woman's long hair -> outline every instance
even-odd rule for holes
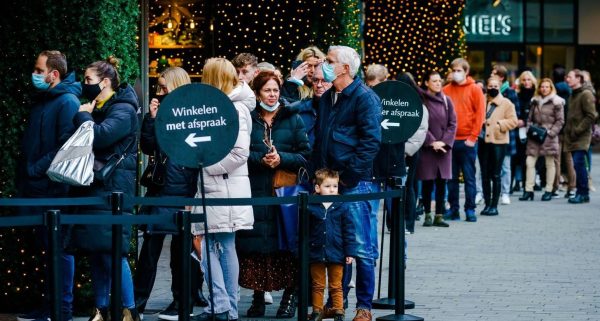
[[[202,83],[214,86],[223,92],[228,95],[239,83],[237,71],[231,62],[224,58],[211,58],[207,60],[202,73]]]

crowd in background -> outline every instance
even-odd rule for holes
[[[453,60],[448,70],[428,71],[419,83],[407,72],[396,77],[416,90],[423,104],[423,118],[416,133],[404,143],[381,144],[382,102],[371,88],[391,77],[384,65],[370,65],[363,71],[359,54],[347,46],[333,46],[325,53],[313,46],[300,51],[289,73],[244,52],[229,60],[221,57],[206,60],[201,81],[222,91],[232,102],[240,119],[236,144],[224,159],[199,171],[174,163],[157,142],[153,125],[163,97],[192,81],[185,70],[175,66],[161,71],[146,114],[138,130],[138,98],[131,86],[120,82],[116,58],[94,62],[86,68],[82,84],[76,81],[73,72],[68,73],[66,57],[57,51],[43,51],[37,58],[31,79],[36,91],[23,142],[23,160],[19,176],[20,197],[107,196],[115,190],[133,196],[136,188],[137,142],[155,167],[164,170],[162,182],[142,182],[147,188],[147,196],[201,197],[200,190],[203,186],[208,198],[239,198],[273,196],[282,175],[305,168],[316,178],[312,187],[320,195],[372,193],[386,188],[386,177],[406,177],[407,188],[405,217],[407,233],[413,233],[422,212],[424,226],[450,227],[449,221],[460,219],[459,189],[461,180],[465,188],[464,213],[466,222],[477,222],[476,204],[485,203],[480,215],[499,215],[498,204],[510,204],[510,193],[523,191],[520,201],[535,200],[534,191],[544,188],[542,202],[558,198],[561,187],[570,204],[588,203],[593,185],[589,177],[591,141],[599,136],[596,95],[588,72],[555,67],[553,78],[537,79],[531,71],[524,70],[512,85],[505,65],[494,65],[489,79],[475,80],[469,75],[470,65],[463,57]],[[191,294],[178,293],[181,238],[173,226],[146,225],[136,270],[133,274],[126,259],[131,231],[124,227],[122,268],[123,320],[130,321],[141,319],[156,277],[158,260],[166,234],[172,234],[170,263],[173,302],[158,314],[162,320],[177,320],[181,295],[190,295],[193,302],[206,309],[194,319],[224,321],[265,316],[265,305],[272,303],[271,291],[284,290],[276,318],[290,318],[296,314],[298,271],[295,252],[280,248],[279,206],[207,207],[208,235],[200,222],[192,226],[194,253]],[[375,281],[375,262],[378,258],[377,222],[380,200],[358,202],[313,204],[310,208],[310,247],[313,309],[309,320],[329,318],[343,321],[349,292],[353,285],[357,301],[354,321],[370,321]],[[64,230],[62,319],[72,319],[74,255],[90,255],[95,308],[89,321],[107,321],[109,304],[111,227],[99,225],[77,225]],[[50,181],[45,173],[58,149],[82,123],[94,121],[94,154],[101,163],[116,155],[122,158],[112,176],[86,187],[75,187]],[[239,286],[253,290],[252,303],[248,311],[238,312]],[[201,293],[209,263],[206,256],[210,256],[213,289],[212,306]],[[49,302],[40,310],[20,316],[20,320],[47,320]],[[150,207],[139,210],[148,214],[169,214],[181,208]],[[112,209],[99,206],[75,209],[75,213],[104,214]],[[390,201],[384,201],[386,223],[389,227]],[[329,300],[322,302],[326,279],[329,287]],[[24,208],[23,213],[39,213],[43,208]],[[356,270],[356,280],[351,279],[353,265]],[[194,214],[202,212],[201,208],[190,208]],[[40,234],[40,248],[47,248]],[[124,212],[133,213],[133,208],[124,208]]]

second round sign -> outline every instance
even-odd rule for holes
[[[160,147],[174,163],[191,168],[198,168],[200,164],[205,167],[216,163],[225,157],[232,149],[237,139],[239,127],[238,113],[230,99],[221,91],[211,86],[203,84],[189,84],[178,88],[167,95],[159,106],[155,122],[156,136]]]
[[[381,99],[382,109],[382,121],[381,125],[382,135],[382,144],[395,144],[408,141],[407,140],[416,132],[420,125],[423,115],[423,106],[418,94],[411,86],[399,81],[385,81],[372,88]]]

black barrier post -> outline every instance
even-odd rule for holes
[[[111,294],[111,316],[112,320],[121,320],[122,308],[122,295],[121,291],[122,285],[122,267],[121,263],[123,256],[122,250],[123,244],[122,236],[123,232],[123,226],[119,224],[114,224],[112,227],[112,271]],[[113,192],[111,196],[112,214],[116,216],[121,216],[123,212],[124,197],[123,192]]]
[[[51,313],[51,318],[53,321],[57,321],[61,320],[62,289],[62,283],[61,262],[60,257],[61,253],[60,238],[60,210],[50,210],[45,213],[45,221],[44,223],[48,232],[49,263],[51,280],[50,287]]]
[[[400,266],[399,262],[404,262],[404,254],[405,230],[404,223],[405,188],[401,177],[391,177],[387,183],[391,188],[400,190],[401,195],[400,198],[392,198],[391,211],[390,216],[392,227],[390,235],[388,281],[388,297],[379,299],[373,301],[373,308],[378,309],[395,309],[396,305],[396,287],[399,282],[398,278],[399,276],[398,269],[402,269],[402,273],[404,273],[404,265]],[[415,306],[414,302],[408,300],[404,300],[404,309],[413,309]],[[402,224],[397,230],[396,223]],[[402,284],[404,284],[404,277],[402,277]]]
[[[180,302],[178,314],[179,314],[179,320],[184,321],[190,321],[190,308],[191,302],[190,298],[191,290],[191,286],[189,281],[191,278],[191,226],[190,211],[186,210],[180,210],[176,216],[176,220],[181,239],[181,270],[179,271],[181,274],[181,282],[178,286],[180,287]]]
[[[385,316],[376,318],[377,321],[425,321],[421,317],[405,314],[405,287],[404,289],[405,269],[404,257],[405,255],[405,230],[404,213],[403,209],[404,205],[405,187],[400,177],[396,177],[393,184],[391,185],[393,189],[399,189],[401,196],[398,198],[392,198],[392,212],[393,218],[392,235],[396,234],[392,241],[395,242],[395,255],[397,263],[394,271],[390,269],[390,277],[393,272],[395,275],[395,281],[393,297],[391,295],[389,299],[394,299],[394,306],[395,314]]]
[[[206,251],[207,268],[208,282],[207,286],[209,290],[209,298],[211,310],[211,320],[215,321],[214,305],[213,286],[212,271],[211,264],[210,251],[208,237],[209,235],[207,218],[206,205],[205,190],[203,172],[203,163],[199,163],[199,167],[200,187],[202,204],[204,231],[204,235]]]
[[[308,301],[309,297],[308,293],[309,285],[309,246],[309,224],[308,201],[308,192],[304,191],[298,194],[298,213],[299,220],[298,235],[299,257],[300,262],[299,275],[299,290],[298,313],[298,321],[306,321],[308,318]]]

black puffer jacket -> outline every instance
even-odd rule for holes
[[[138,108],[138,99],[132,87],[124,83],[113,96],[100,108],[96,108],[91,114],[87,112],[78,112],[73,119],[76,128],[86,121],[91,120],[95,122],[93,151],[97,160],[104,161],[108,160],[113,154],[126,156],[113,173],[105,182],[94,181],[90,187],[74,188],[73,193],[77,196],[99,196],[108,199],[113,191],[123,192],[125,197],[131,197],[135,196],[137,156],[136,134],[138,130],[138,122],[136,113]],[[84,252],[99,253],[108,253],[111,249],[112,225],[78,225],[73,227],[72,238],[72,244],[75,248]],[[108,203],[104,205],[83,207],[77,210],[76,214],[90,214],[105,215],[111,213],[111,207]],[[130,226],[123,226],[123,253],[127,253],[129,248]],[[134,211],[132,206],[126,202],[122,212],[130,214]]]
[[[52,181],[45,174],[58,150],[75,131],[72,120],[80,105],[78,98],[81,93],[81,84],[75,80],[75,76],[72,71],[56,86],[47,90],[37,92],[33,99],[28,119],[27,126],[22,139],[22,158],[19,164],[19,172],[17,179],[20,197],[43,197],[47,196],[64,197],[68,194],[68,185]]]
[[[166,160],[165,165],[166,169],[164,186],[156,190],[149,188],[146,196],[153,197],[182,197],[191,198],[195,195],[197,188],[198,170],[174,164],[160,148],[157,142],[155,132],[155,119],[150,117],[148,113],[143,120],[140,141],[141,149],[143,153],[151,156],[159,156],[160,160]],[[150,233],[176,233],[176,226],[173,221],[173,224],[165,225],[148,225],[146,231]],[[171,214],[181,209],[172,207],[150,207],[144,208],[144,212],[150,214]]]
[[[306,161],[311,153],[310,146],[303,122],[299,115],[282,105],[273,119],[271,131],[271,137],[281,159],[279,168],[297,172],[299,168],[307,166]],[[278,239],[277,218],[280,212],[280,205],[275,206],[254,206],[254,230],[237,231],[236,248],[242,253],[273,253],[278,251]],[[266,128],[266,124],[259,112],[260,108],[256,108],[251,114],[253,123],[251,135],[250,156],[248,160],[249,175],[253,197],[260,197],[273,196],[272,182],[275,169],[265,166],[261,160],[268,151],[268,148],[263,141]]]

